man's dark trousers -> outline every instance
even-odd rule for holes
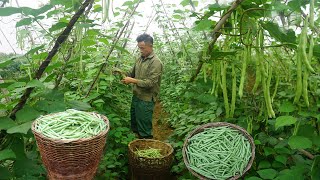
[[[134,95],[133,94],[130,112],[131,114],[131,127],[133,131],[133,132],[138,133],[141,138],[151,138],[152,136],[152,117],[155,103],[152,101],[144,101],[138,98]]]

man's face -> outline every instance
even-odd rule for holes
[[[138,42],[138,46],[141,54],[141,56],[146,57],[151,54],[152,50],[152,45],[148,43],[146,43],[142,41],[143,42]]]

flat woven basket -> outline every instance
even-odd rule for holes
[[[139,174],[154,174],[154,175],[168,172],[170,171],[173,160],[173,149],[171,145],[167,143],[165,143],[161,141],[150,139],[138,139],[129,143],[128,147],[129,161],[130,166],[133,172]],[[150,148],[161,149],[160,153],[164,156],[160,158],[156,158],[138,157],[134,151],[148,149]]]
[[[93,137],[87,138],[81,138],[77,140],[73,141],[67,140],[59,140],[53,139],[46,137],[39,133],[35,131],[37,121],[34,121],[31,128],[35,136],[36,140],[40,153],[42,161],[47,171],[49,180],[92,180],[95,174],[98,167],[99,162],[102,156],[104,148],[106,142],[107,134],[109,130],[109,120],[104,116],[100,115],[104,121],[107,125],[107,129],[101,132],[97,135]]]
[[[191,173],[198,178],[202,180],[207,180],[208,178],[196,172],[190,168],[189,167],[189,162],[188,162],[186,153],[188,144],[188,140],[193,136],[203,131],[208,128],[218,127],[222,126],[226,126],[237,130],[244,135],[249,142],[251,146],[251,151],[252,155],[244,171],[242,176],[250,169],[254,160],[255,156],[255,146],[253,138],[250,135],[246,130],[241,127],[234,124],[223,122],[214,122],[216,123],[211,123],[205,124],[197,128],[191,132],[189,134],[185,140],[184,143],[182,151],[183,157],[184,162],[186,166]],[[232,180],[235,180],[242,177],[240,175],[237,175],[228,179]]]

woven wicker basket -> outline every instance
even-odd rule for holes
[[[254,160],[255,156],[255,145],[253,139],[247,131],[241,127],[230,123],[222,122],[214,122],[216,123],[211,123],[205,124],[197,128],[191,132],[189,134],[185,140],[182,151],[183,157],[184,162],[188,169],[193,175],[202,180],[207,180],[208,178],[201,175],[190,168],[189,167],[189,163],[187,159],[186,151],[188,144],[188,140],[193,136],[203,131],[207,128],[210,128],[223,126],[227,126],[229,127],[237,130],[245,136],[248,140],[251,145],[251,151],[252,155],[244,171],[242,176],[250,169]],[[228,179],[232,180],[235,180],[241,177],[240,175],[237,175]]]
[[[109,130],[109,120],[104,116],[100,115],[104,121],[107,125],[107,129],[101,132],[96,136],[89,138],[82,138],[74,141],[66,140],[57,140],[46,137],[39,133],[35,131],[37,121],[34,121],[31,128],[35,136],[36,140],[40,153],[42,161],[47,171],[49,180],[92,180],[95,174],[98,167],[99,162],[102,156],[104,148],[106,142],[107,134]]]
[[[129,143],[128,148],[130,171],[131,169],[131,179],[154,179],[152,180],[159,179],[168,179],[173,160],[173,149],[171,145],[167,143],[161,141],[150,139],[138,139]],[[138,157],[135,152],[137,149],[142,150],[149,148],[161,149],[162,158],[154,158]]]

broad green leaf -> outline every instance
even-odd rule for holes
[[[16,23],[16,27],[18,27],[26,25],[30,25],[32,23],[32,19],[30,18],[25,18],[21,20]]]
[[[258,166],[258,169],[263,169],[270,168],[271,167],[271,163],[269,161],[263,160],[262,162],[261,160]]]
[[[0,68],[3,68],[9,65],[14,62],[13,59],[10,59],[3,62],[0,62]]]
[[[44,87],[43,83],[38,80],[34,79],[34,80],[29,81],[26,86],[26,88],[34,87],[43,88],[44,88]]]
[[[297,177],[293,174],[292,173],[290,169],[289,171],[284,174],[281,174],[274,179],[277,180],[289,180],[298,179],[300,178],[295,178]]]
[[[275,154],[275,150],[273,148],[267,147],[262,148],[264,149],[265,156],[269,156],[270,155]]]
[[[84,102],[75,100],[70,100],[72,101],[67,101],[67,105],[72,108],[74,109],[81,110],[85,111],[90,109],[92,108],[89,103]]]
[[[16,174],[15,175],[19,177],[29,175],[38,175],[45,173],[45,171],[41,164],[37,163],[37,161],[33,161],[29,159],[17,159],[14,163],[13,169]]]
[[[289,149],[284,147],[280,148],[276,148],[275,146],[275,150],[277,154],[292,154],[293,153],[291,149],[290,151]]]
[[[296,135],[306,137],[310,139],[312,139],[316,131],[316,128],[314,127],[310,124],[306,124],[304,125],[300,125],[298,131]]]
[[[288,2],[288,6],[289,6],[291,10],[295,11],[300,12],[301,8],[301,7],[305,6],[305,4],[309,1],[294,0],[292,0]]]
[[[181,0],[183,1],[179,4],[182,5],[184,7],[188,5],[190,5],[190,0]]]
[[[262,27],[269,32],[270,35],[278,41],[282,42],[286,42],[294,44],[296,44],[296,39],[295,32],[292,30],[291,29],[286,32],[280,29],[279,25],[275,23],[268,21],[270,22],[261,22]]]
[[[209,30],[214,24],[214,22],[210,20],[206,19],[202,20],[193,28],[198,31]]]
[[[288,143],[292,149],[304,149],[311,148],[312,146],[312,141],[305,137],[299,136],[291,136]]]
[[[278,172],[276,170],[272,169],[262,169],[264,170],[260,170],[256,172],[260,175],[261,178],[266,179],[273,179],[277,176]]]
[[[51,32],[61,29],[66,27],[68,23],[64,22],[59,22],[55,24],[50,27],[49,30]]]
[[[27,133],[31,127],[31,125],[33,121],[29,121],[31,122],[27,122],[23,124],[13,127],[9,128],[7,131],[8,134],[19,133],[27,134]]]
[[[244,179],[247,180],[263,180],[261,178],[254,176],[247,178]]]
[[[290,102],[286,101],[287,102],[282,103],[279,108],[279,111],[282,112],[288,112],[289,113],[294,111],[295,110],[295,106]]]
[[[22,8],[10,7],[6,7],[4,8],[0,8],[1,9],[0,12],[0,16],[9,16],[13,14],[20,13],[22,12]]]
[[[64,102],[62,101],[60,101],[56,100],[58,101],[45,100],[41,100],[37,102],[35,106],[36,108],[36,109],[47,112],[48,113],[60,112],[66,110],[66,106]]]
[[[278,129],[279,127],[288,126],[296,123],[297,119],[295,117],[289,116],[281,116],[276,119],[275,128]]]
[[[320,180],[320,155],[319,155],[315,156],[315,157],[312,164],[311,171],[311,176],[312,180]]]
[[[49,4],[47,5],[40,7],[42,8],[37,9],[33,9],[30,13],[30,15],[33,15],[35,17],[46,12],[52,8],[53,8],[53,6]]]
[[[173,18],[178,20],[182,19],[182,16],[178,15],[179,14],[175,14],[171,16],[173,16]]]
[[[12,179],[13,178],[10,171],[5,167],[0,167],[0,171],[1,177],[0,175],[0,180],[5,180]]]
[[[312,138],[313,144],[318,148],[320,148],[320,136],[317,136],[315,134]]]
[[[31,49],[25,54],[29,54],[32,55],[36,52],[38,52],[38,51],[43,49],[44,47],[44,45],[40,45],[42,46],[38,46]]]
[[[277,155],[275,158],[275,160],[283,164],[284,165],[286,165],[287,160],[287,156],[283,155]]]
[[[131,6],[135,3],[131,1],[126,1],[125,4],[124,2],[122,6]]]
[[[41,115],[41,113],[37,111],[33,108],[29,106],[27,106],[17,112],[16,115],[17,121],[19,124],[35,120],[37,118]]]
[[[5,149],[1,151],[0,152],[0,161],[10,159],[15,159],[16,157],[14,152],[10,149]]]
[[[92,45],[96,45],[96,42],[94,40],[90,39],[84,39],[82,42],[85,47],[92,46]]]
[[[7,117],[0,117],[0,130],[6,130],[17,125],[13,120]]]

